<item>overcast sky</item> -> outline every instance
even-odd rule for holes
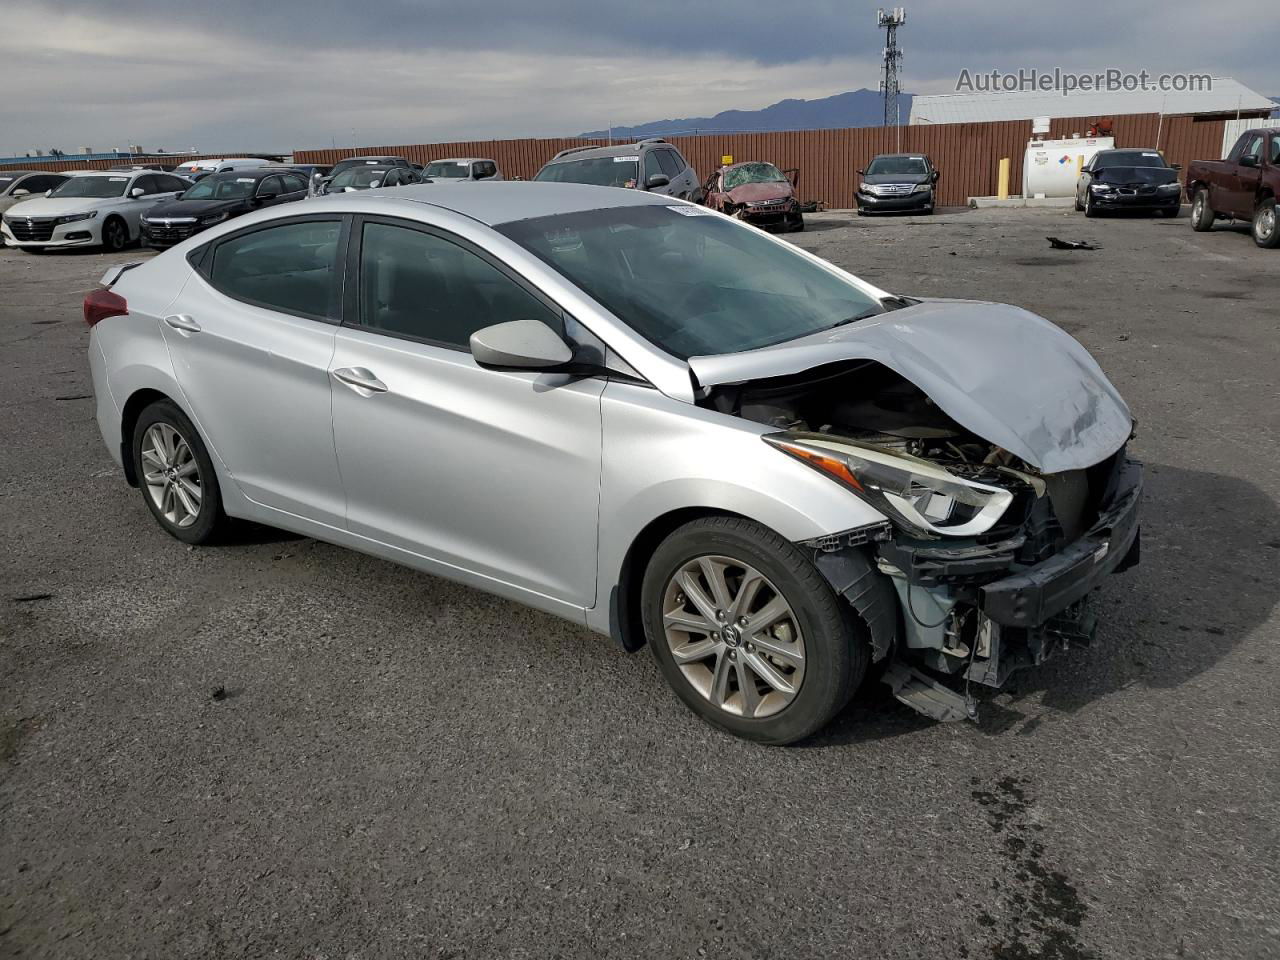
[[[500,137],[572,135],[580,130],[760,107],[786,97],[814,98],[878,84],[882,37],[875,27],[875,5],[841,0],[648,0],[623,4],[586,0],[451,0],[217,0],[201,3],[142,0],[2,0],[0,18],[0,156],[56,146],[69,152],[141,144],[147,149],[286,150],[296,147],[379,145]],[[1077,73],[1114,68],[1233,76],[1263,94],[1280,97],[1280,29],[1275,0],[1232,0],[1229,17],[1207,0],[1083,0],[1051,4],[989,0],[913,0],[900,39],[905,52],[904,89],[919,93],[953,92],[958,72],[1060,67]]]

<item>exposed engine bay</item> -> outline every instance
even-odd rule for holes
[[[884,676],[900,700],[938,719],[949,720],[975,715],[969,682],[1001,687],[1013,669],[1042,662],[1055,648],[1090,642],[1095,628],[1085,600],[1104,566],[1109,574],[1137,561],[1136,505],[1142,472],[1120,449],[1093,466],[1048,474],[959,425],[919,387],[875,360],[852,360],[786,376],[718,386],[703,401],[719,411],[777,429],[764,439],[843,484],[889,518],[883,524],[810,543],[820,570],[856,609],[868,628],[875,661],[889,660]],[[858,573],[863,555],[875,574]]]

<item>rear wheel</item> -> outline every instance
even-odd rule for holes
[[[1214,214],[1210,205],[1208,191],[1203,188],[1199,188],[1194,195],[1191,214],[1191,224],[1194,231],[1199,232],[1205,232],[1211,230],[1215,219]]]
[[[770,744],[792,743],[820,729],[843,707],[866,673],[870,645],[854,614],[799,549],[769,529],[746,519],[712,516],[681,526],[658,547],[646,570],[641,592],[646,636],[666,678],[683,702],[708,722],[738,736]]]
[[[223,532],[229,523],[222,509],[219,485],[208,453],[193,424],[179,408],[168,399],[153,403],[143,410],[135,426],[132,441],[134,468],[145,503],[158,522],[169,534],[186,543],[199,544],[211,542]]]
[[[102,242],[105,249],[110,252],[118,252],[123,250],[128,242],[128,231],[124,222],[117,217],[111,217],[102,226]]]
[[[1274,198],[1267,198],[1262,201],[1255,210],[1252,228],[1253,237],[1257,246],[1265,248],[1274,248],[1280,245],[1280,227],[1277,222],[1276,202]]]

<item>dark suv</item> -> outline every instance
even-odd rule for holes
[[[916,212],[932,214],[936,204],[936,189],[939,173],[926,154],[878,154],[864,170],[858,171],[860,179],[855,198],[859,215],[882,212]]]
[[[703,196],[700,182],[694,170],[675,147],[661,138],[651,138],[631,144],[604,147],[588,146],[570,148],[559,152],[536,174],[535,180],[643,189],[652,192],[700,202]]]

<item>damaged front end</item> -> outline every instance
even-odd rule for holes
[[[856,610],[867,627],[873,654],[897,699],[940,721],[975,715],[971,684],[1000,688],[1017,668],[1040,664],[1056,651],[1092,641],[1095,626],[1088,595],[1108,576],[1138,562],[1142,467],[1124,449],[1132,426],[1127,409],[1081,346],[1055,328],[1045,336],[1072,344],[1048,354],[1035,349],[1015,358],[985,343],[985,362],[949,369],[922,347],[919,326],[901,319],[919,307],[889,314],[897,334],[910,342],[914,357],[877,342],[875,327],[856,351],[844,340],[845,360],[790,372],[797,359],[769,365],[758,355],[747,362],[777,375],[709,387],[704,402],[722,411],[776,428],[762,438],[780,451],[822,473],[877,510],[885,521],[807,542],[819,569]],[[1037,380],[1056,387],[1056,395],[1035,390]],[[1002,372],[993,368],[1002,358],[1012,364]]]

